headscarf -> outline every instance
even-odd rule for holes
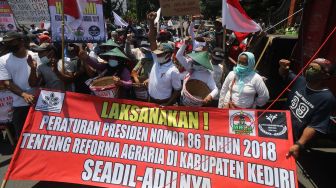
[[[245,84],[244,83],[244,78],[253,73],[255,73],[254,69],[255,63],[255,58],[253,53],[249,52],[242,52],[238,57],[238,62],[241,55],[246,55],[248,59],[248,63],[247,67],[242,65],[238,64],[237,65],[233,70],[237,76],[238,78],[238,83],[239,93],[241,93],[243,89]]]

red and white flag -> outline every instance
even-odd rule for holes
[[[64,14],[68,15],[76,19],[79,19],[80,17],[80,12],[78,4],[76,0],[67,0],[69,1],[64,1]]]
[[[82,21],[83,14],[82,12],[84,9],[87,2],[86,0],[66,0],[68,1],[64,1],[64,14],[67,15],[67,21],[69,24],[73,29],[76,29],[81,25]]]
[[[256,32],[262,29],[261,28],[261,27],[249,17],[241,6],[238,0],[223,0],[222,9],[222,25],[225,26],[226,24],[226,28],[234,31],[248,33]]]

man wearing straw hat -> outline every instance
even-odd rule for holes
[[[211,63],[210,62],[209,53],[207,52],[200,52],[192,53],[188,54],[189,58],[184,57],[183,55],[187,45],[185,45],[190,43],[190,40],[187,40],[184,45],[180,48],[176,55],[176,58],[189,73],[186,77],[184,81],[184,84],[183,89],[186,89],[186,82],[189,80],[195,79],[201,81],[207,85],[210,90],[210,93],[202,99],[202,104],[198,104],[197,106],[209,104],[218,94],[218,89],[215,82],[212,73],[209,71],[213,71],[213,67]],[[185,97],[183,91],[182,93],[182,98]],[[182,102],[183,105],[189,105],[184,103],[183,104],[183,99]]]
[[[174,50],[172,46],[168,43],[161,43],[159,47],[157,46],[156,37],[156,31],[154,27],[154,20],[156,17],[156,12],[150,12],[147,17],[149,21],[150,27],[149,34],[149,38],[151,49],[153,52],[153,66],[150,73],[149,80],[148,88],[149,94],[149,101],[155,103],[163,105],[170,105],[174,104],[179,95],[181,88],[181,83],[178,69],[175,66],[172,61],[172,55]]]

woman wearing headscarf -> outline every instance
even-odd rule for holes
[[[237,65],[228,75],[225,80],[220,93],[219,105],[217,106],[220,108],[256,108],[256,105],[260,107],[266,104],[269,98],[269,93],[267,88],[262,78],[259,74],[254,71],[255,62],[255,58],[252,52],[243,52],[238,56],[238,60]]]

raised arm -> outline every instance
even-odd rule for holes
[[[190,39],[189,39],[185,41],[185,45],[184,43],[178,51],[176,55],[176,58],[179,62],[185,69],[189,71],[191,68],[191,64],[189,60],[188,62],[188,60],[184,55],[185,50],[187,46],[190,42]]]
[[[149,23],[149,33],[148,33],[150,45],[151,50],[153,51],[157,49],[156,37],[157,33],[156,29],[154,27],[154,21],[157,15],[156,12],[152,12],[147,15],[147,19]]]

